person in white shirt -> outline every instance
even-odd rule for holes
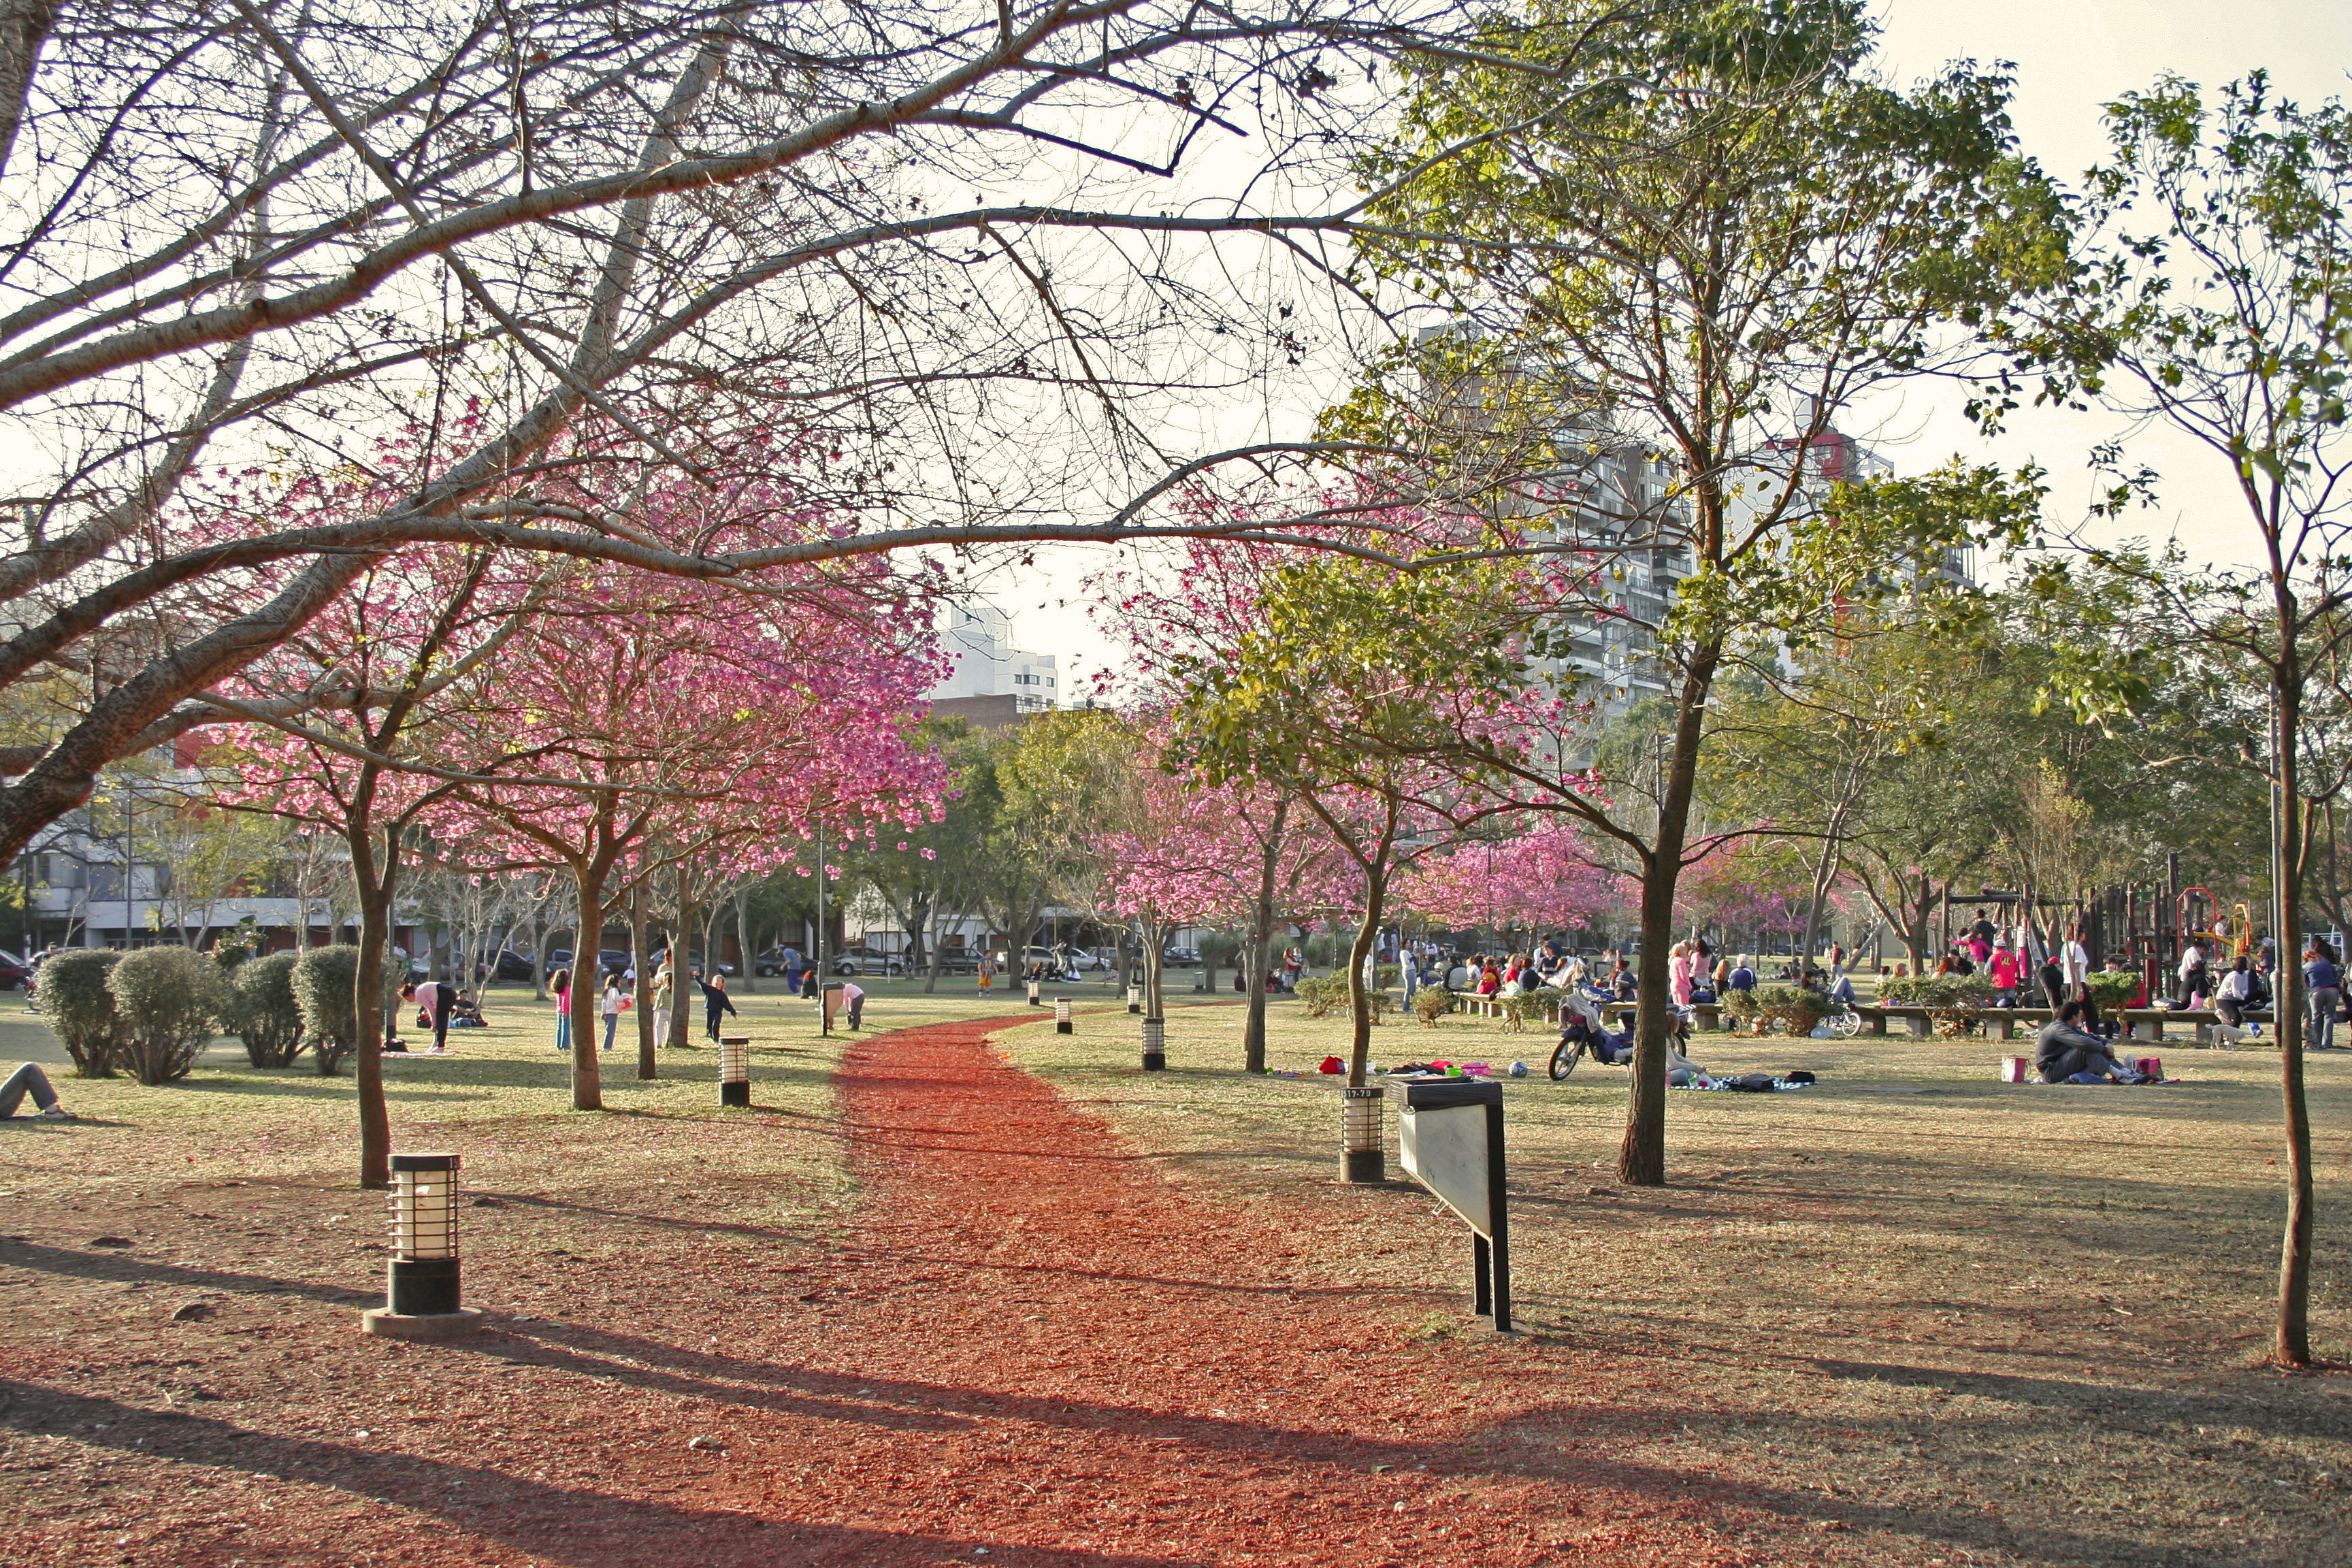
[[[2242,1015],[2252,1004],[2253,976],[2244,956],[2234,958],[2231,969],[2221,977],[2213,1005],[2215,1012],[2228,1024],[2235,1027],[2242,1025]]]
[[[2182,999],[2193,1006],[2198,996],[2211,990],[2208,973],[2208,957],[2200,942],[2192,938],[2186,946],[2178,968]]]
[[[623,1010],[626,994],[622,979],[617,975],[608,975],[601,1002],[601,1010],[604,1020],[604,1034],[603,1049],[609,1051],[613,1048],[619,1016]]]

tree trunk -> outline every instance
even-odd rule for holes
[[[657,1080],[659,1074],[650,1002],[653,990],[653,973],[649,960],[646,886],[641,878],[631,890],[628,906],[632,964],[637,977],[633,1005],[637,1046],[637,1075],[640,1080]]]
[[[910,978],[925,965],[929,952],[926,935],[932,910],[932,898],[927,893],[909,892],[905,917],[908,940],[905,955],[906,973]]]
[[[350,837],[360,909],[360,930],[354,984],[354,1074],[360,1131],[360,1185],[368,1189],[389,1188],[390,1132],[382,1068],[382,1046],[383,1035],[383,963],[391,934],[390,917],[396,880],[396,847],[386,844],[381,868],[376,866],[373,829],[362,829]]]
[[[1686,835],[1706,703],[1720,648],[1706,645],[1695,652],[1680,696],[1668,777],[1661,796],[1656,836],[1643,881],[1641,913],[1643,948],[1637,992],[1636,1040],[1626,1125],[1618,1168],[1619,1179],[1628,1184],[1659,1186],[1665,1184],[1664,1123],[1669,987],[1667,955],[1673,941],[1673,910]]]
[[[751,889],[747,886],[738,889],[734,900],[740,973],[740,978],[742,993],[757,994],[757,980],[749,921],[748,909]]]
[[[1347,972],[1352,1026],[1349,1079],[1349,1087],[1363,1087],[1367,1081],[1372,1022],[1365,973],[1367,960],[1375,950],[1384,905],[1385,875],[1367,877],[1366,907],[1350,948]]]
[[[1267,1070],[1266,1049],[1267,984],[1270,970],[1274,922],[1272,900],[1263,892],[1255,909],[1244,971],[1249,994],[1244,1023],[1244,1070],[1261,1074]]]
[[[2278,887],[2278,968],[2274,1016],[2281,1055],[2283,1116],[2288,1166],[2288,1202],[2280,1258],[2274,1358],[2284,1366],[2305,1367],[2312,1361],[2308,1321],[2314,1223],[2311,1137],[2305,1079],[2305,982],[2300,962],[2302,889],[2308,850],[2305,814],[2299,795],[2296,738],[2300,736],[2303,678],[2294,640],[2284,639],[2276,690],[2273,756],[2278,778],[2273,830]],[[2283,608],[2281,621],[2291,629],[2294,624]]]
[[[1833,816],[1818,858],[1812,879],[1801,951],[1803,957],[1799,968],[1801,979],[1805,963],[1810,961],[1820,937],[1820,921],[1829,885],[1834,877],[1839,850],[1839,818]]]
[[[1139,940],[1141,944],[1139,958],[1141,963],[1145,1016],[1165,1018],[1162,963],[1161,959],[1163,945],[1160,932],[1160,921],[1152,919],[1139,919]]]
[[[571,1008],[572,1105],[578,1110],[602,1110],[599,1051],[602,1044],[598,1018],[602,984],[600,950],[603,927],[603,867],[593,860],[574,863],[573,873],[579,905],[579,933],[572,966]]]
[[[685,948],[688,933],[694,928],[694,883],[689,868],[682,861],[677,868],[677,924],[669,944],[673,976],[672,1006],[668,1037],[665,1044],[669,1048],[688,1048],[691,1029],[690,1019],[692,1002],[698,999]]]
[[[58,5],[51,0],[6,0],[0,4],[0,171],[7,166],[26,105],[40,48],[55,26]]]

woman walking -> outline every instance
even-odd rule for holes
[[[568,968],[556,970],[550,979],[550,987],[557,1012],[555,1046],[560,1052],[571,1049],[571,1018],[570,1012],[571,973]]]

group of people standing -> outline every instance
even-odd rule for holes
[[[603,986],[597,1010],[604,1025],[602,1050],[613,1049],[620,1018],[635,1006],[636,978],[633,972],[605,971],[602,976]],[[654,1036],[657,1042],[667,1040],[674,1009],[679,1004],[681,989],[669,955],[665,952],[653,978]],[[689,968],[685,982],[701,992],[705,1005],[707,1035],[715,1043],[719,1038],[720,1018],[739,1014],[726,990],[723,973],[706,977]],[[549,990],[556,1010],[555,1049],[567,1052],[572,1046],[571,1007],[574,977],[569,968],[556,970],[549,978]]]

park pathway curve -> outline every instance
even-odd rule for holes
[[[1523,1452],[1465,1457],[1464,1436],[1518,1403],[1491,1392],[1511,1373],[1512,1347],[1475,1341],[1429,1348],[1407,1338],[1378,1300],[1317,1277],[1315,1259],[1254,1210],[1166,1182],[1157,1165],[1003,1057],[990,1037],[1021,1017],[936,1025],[870,1037],[851,1049],[840,1077],[860,1195],[860,1267],[817,1362],[852,1348],[861,1394],[886,1392],[910,1425],[848,1443],[823,1491],[887,1505],[857,1518],[862,1562],[901,1531],[908,1562],[1116,1563],[1732,1564],[1754,1561],[1706,1525],[1640,1499],[1528,1471]]]

